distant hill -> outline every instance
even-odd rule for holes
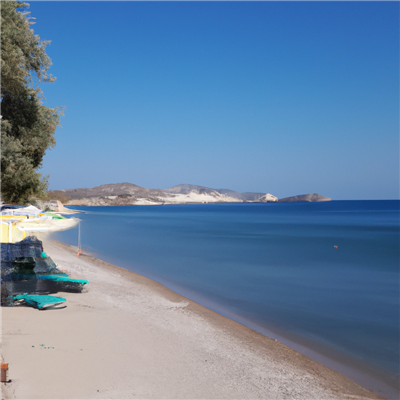
[[[148,189],[125,181],[124,183],[106,184],[90,188],[81,188],[49,191],[49,195],[50,199],[56,199],[61,201],[67,205],[89,205],[93,206],[132,205],[182,204],[199,203],[230,203],[255,202],[259,203],[272,202],[315,202],[330,201],[331,198],[320,195],[316,193],[300,195],[280,199],[268,193],[256,192],[246,192],[242,193],[227,189],[214,189],[198,185],[184,184],[180,184],[167,189]]]
[[[260,198],[266,194],[264,193],[259,193],[247,192],[241,193],[228,189],[217,189],[218,192],[244,201],[254,201]]]
[[[307,194],[284,198],[277,200],[280,202],[316,202],[331,201],[332,199],[328,197],[323,196],[316,193],[312,193],[314,194]]]
[[[125,182],[125,183],[110,184],[106,184],[91,188],[84,188],[61,190],[65,195],[70,197],[73,199],[78,199],[94,197],[114,196],[127,195],[138,197],[153,197],[158,196],[163,194],[163,192],[159,190],[155,189],[150,189],[144,188],[134,184]]]
[[[162,190],[167,193],[180,194],[187,194],[191,193],[204,194],[214,194],[219,192],[214,189],[196,185],[184,184],[180,184],[167,189]]]
[[[173,204],[204,203],[223,203],[246,202],[277,202],[277,197],[264,193],[241,193],[226,189],[214,189],[196,185],[182,184],[166,189],[147,189],[134,184],[125,182],[126,183],[106,184],[91,188],[86,188],[68,189],[48,192],[50,196],[57,198],[63,197],[65,200],[71,199],[65,203],[68,205],[128,205]]]
[[[252,193],[248,192],[244,193],[237,192],[229,189],[213,189],[201,186],[186,184],[180,184],[168,189],[163,190],[170,193],[183,194],[187,194],[191,192],[202,193],[209,193],[209,194],[217,192],[218,193],[223,194],[229,197],[244,201],[254,201],[260,198],[266,194],[264,193]]]

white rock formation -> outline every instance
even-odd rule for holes
[[[256,200],[256,202],[277,202],[278,200],[278,198],[268,193]]]

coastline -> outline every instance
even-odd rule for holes
[[[245,318],[241,315],[230,312],[205,298],[195,294],[188,297],[210,310],[213,311],[250,329],[287,346],[297,352],[343,375],[365,388],[388,399],[392,399],[396,400],[400,398],[399,389],[397,386],[398,382],[394,376],[388,377],[388,372],[377,368],[377,367],[337,351],[330,347],[317,342],[312,339],[293,335],[291,336],[277,328],[262,326],[250,318]],[[178,293],[183,293],[186,291],[177,285],[165,282],[165,286]],[[158,282],[164,284],[161,278]]]
[[[280,399],[293,397],[299,399],[383,399],[378,395],[365,389],[349,379],[278,342],[179,295],[161,284],[137,274],[87,255],[76,257],[76,248],[56,241],[44,240],[45,249],[61,269],[67,269],[73,277],[90,279],[88,286],[82,293],[61,293],[67,299],[66,306],[40,312],[28,307],[2,308],[2,355],[9,368],[10,385],[1,384],[5,398],[194,398],[257,398]],[[41,343],[54,347],[54,351],[39,349]]]

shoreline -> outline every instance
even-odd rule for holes
[[[9,375],[13,382],[3,386],[5,398],[227,398],[267,398],[274,399],[292,397],[300,399],[351,398],[379,399],[383,398],[340,374],[303,355],[281,343],[186,298],[151,279],[84,254],[79,259],[76,255],[76,248],[60,242],[44,240],[45,249],[61,269],[66,269],[75,277],[86,278],[91,281],[83,293],[59,293],[67,299],[66,308],[39,312],[27,307],[2,308],[3,328],[2,354],[5,362],[10,364]],[[35,351],[31,343],[43,333],[44,328],[49,340],[60,342],[55,348],[72,347],[66,352]],[[33,356],[34,364],[52,368],[50,382],[38,371],[33,372],[25,359]],[[46,397],[31,397],[40,392],[40,382],[46,380]],[[111,377],[113,381],[121,381],[119,385],[112,384],[113,389],[107,389],[105,377]],[[61,363],[46,365],[50,358],[61,356]],[[71,386],[71,381],[78,372],[81,384]],[[97,370],[82,382],[82,377],[88,374],[88,367]],[[75,348],[78,340],[79,346],[86,347],[81,350]],[[69,367],[69,362],[75,366],[73,372]],[[99,347],[91,348],[93,340]]]
[[[147,278],[164,286],[175,293],[193,301],[209,310],[238,323],[239,324],[287,346],[297,352],[345,376],[365,388],[379,395],[389,399],[399,399],[400,394],[395,375],[391,375],[386,371],[374,365],[358,359],[345,353],[307,337],[302,337],[294,334],[289,335],[285,332],[280,331],[278,327],[263,326],[254,321],[239,314],[235,314],[204,296],[190,290],[174,282],[170,281],[152,273],[147,273],[139,268],[135,268],[136,272],[126,267],[120,267],[120,268]],[[92,252],[86,250],[86,255],[96,259],[96,254],[92,248]]]
[[[289,336],[283,332],[280,332],[278,328],[261,326],[257,322],[238,314],[230,312],[196,293],[189,297],[195,302],[220,315],[236,322],[243,326],[281,343],[299,353],[347,377],[363,387],[389,399],[396,399],[400,398],[399,387],[396,391],[396,383],[394,375],[388,378],[388,373],[382,369],[379,369],[373,365],[355,358],[309,338],[293,335]],[[166,282],[149,277],[149,279],[154,280],[169,288],[173,291],[184,296],[179,285]]]

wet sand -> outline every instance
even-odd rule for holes
[[[218,314],[177,294],[158,283],[139,275],[83,254],[78,259],[75,248],[55,241],[45,241],[45,250],[62,270],[67,270],[71,277],[91,280],[82,293],[58,293],[68,301],[62,305],[40,311],[26,306],[2,308],[2,343],[1,354],[5,362],[9,364],[9,377],[12,383],[1,383],[3,398],[30,399],[272,399],[383,399],[377,395],[336,372],[278,342]]]

